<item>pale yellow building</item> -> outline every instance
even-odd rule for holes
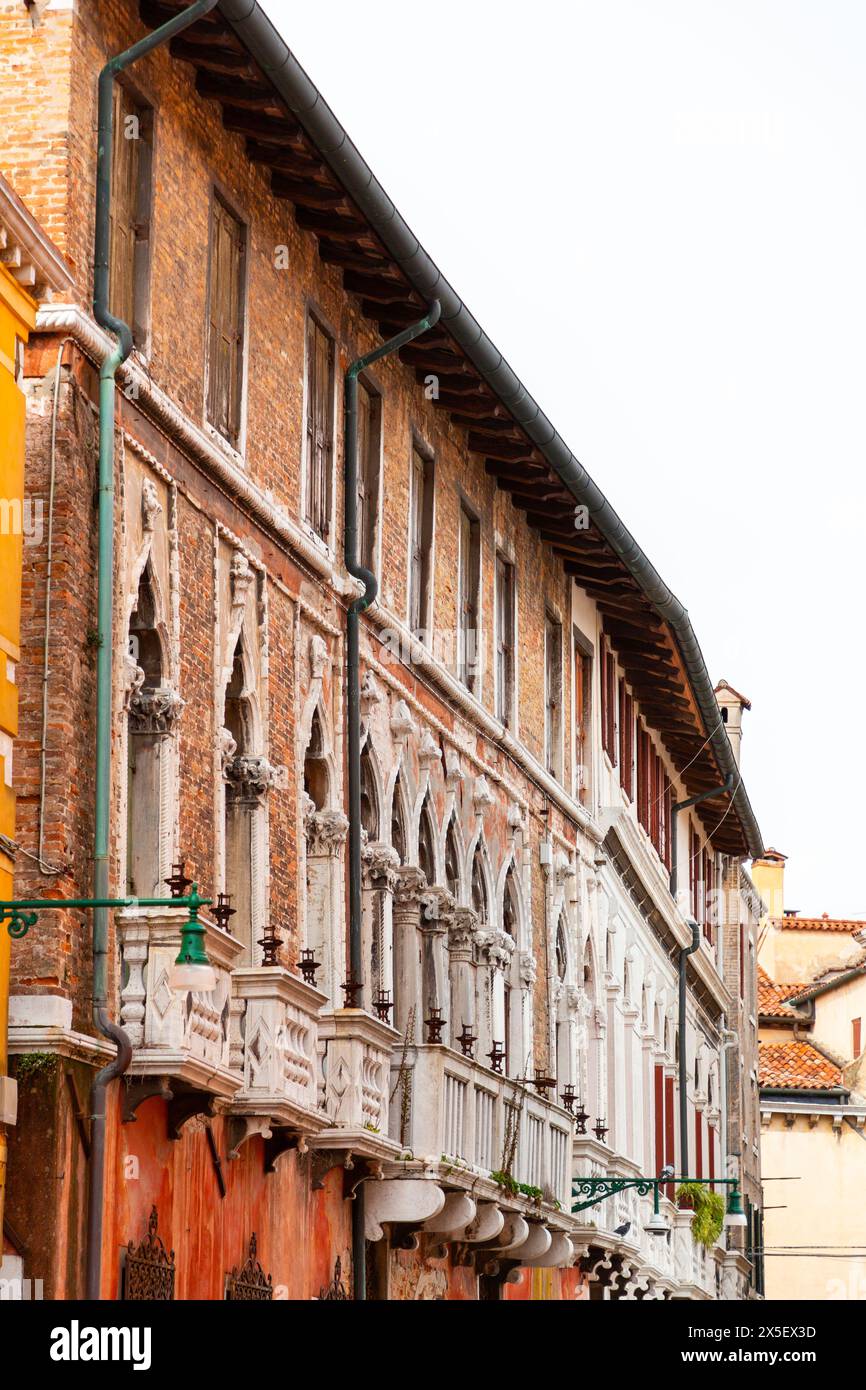
[[[784,856],[772,850],[752,867],[755,882],[771,910],[762,923],[759,945],[759,1033],[762,1135],[761,1153],[765,1203],[764,1255],[766,1297],[803,1300],[866,1299],[866,1116],[866,1071],[862,1071],[866,1033],[866,922],[846,919],[801,918],[784,910]]]

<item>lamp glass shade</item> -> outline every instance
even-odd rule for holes
[[[180,993],[194,992],[199,993],[207,993],[213,991],[216,987],[216,975],[211,965],[207,963],[203,964],[178,959],[174,964],[169,976],[169,987],[174,991]]]
[[[670,1227],[664,1215],[658,1212],[654,1212],[651,1218],[646,1224],[644,1228],[646,1233],[653,1236],[665,1236],[668,1234]]]
[[[724,1222],[725,1228],[742,1228],[747,1226],[747,1219],[743,1209],[742,1197],[738,1187],[734,1187],[728,1198],[726,1213]]]

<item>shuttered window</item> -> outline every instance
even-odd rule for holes
[[[113,131],[110,218],[110,257],[109,306],[112,313],[130,326],[136,347],[146,346],[149,317],[149,253],[151,186],[152,110],[136,101],[127,88],[115,81],[113,97]]]
[[[238,447],[241,431],[243,380],[244,330],[244,294],[246,235],[244,226],[215,193],[212,203],[210,254],[207,420],[233,447]]]
[[[546,709],[545,732],[545,761],[547,770],[555,777],[561,778],[562,712],[562,626],[556,619],[548,614],[545,623],[545,701]]]
[[[617,765],[617,703],[616,664],[614,655],[603,637],[601,644],[601,657],[602,739],[603,747],[613,765]]]
[[[574,780],[577,797],[584,805],[588,802],[590,790],[590,761],[589,742],[591,727],[592,658],[583,650],[575,628],[573,635],[574,707]]]
[[[496,702],[497,716],[506,726],[513,721],[515,636],[515,572],[513,564],[500,555],[496,561]]]
[[[619,682],[619,755],[621,786],[630,800],[633,796],[634,788],[634,726],[635,722],[633,697],[626,689],[625,680],[621,678]]]
[[[371,391],[361,381],[358,392],[358,553],[361,564],[370,569],[374,568],[376,533],[378,520],[381,443],[381,397]]]
[[[308,525],[323,539],[330,540],[333,454],[334,377],[334,344],[332,338],[311,313],[307,321],[306,370],[306,420],[304,516]]]
[[[480,584],[480,528],[478,520],[465,507],[460,507],[460,521],[458,657],[458,669],[459,679],[472,693],[477,693],[480,676],[479,596]]]
[[[409,620],[412,631],[426,641],[426,629],[429,617],[430,563],[433,523],[433,462],[418,449],[413,447],[410,482],[410,527]]]

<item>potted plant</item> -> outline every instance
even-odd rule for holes
[[[725,1214],[725,1202],[722,1196],[697,1182],[687,1182],[680,1185],[675,1195],[679,1210],[690,1210],[694,1213],[691,1225],[692,1236],[696,1243],[709,1247],[713,1246],[717,1240],[723,1227]]]

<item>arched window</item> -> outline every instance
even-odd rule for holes
[[[391,811],[391,842],[393,849],[397,852],[401,865],[405,865],[407,861],[407,840],[403,804],[401,778],[399,773],[394,784]]]
[[[488,898],[480,842],[474,853],[472,866],[471,883],[472,906],[476,913],[480,924],[485,924],[489,921]]]
[[[505,1069],[507,1075],[516,1076],[522,1074],[528,1059],[524,1057],[523,1036],[523,1003],[520,978],[520,953],[515,949],[512,955],[510,970],[505,980],[504,987],[505,1050],[506,1054]],[[502,929],[515,943],[516,948],[519,944],[519,911],[515,867],[512,862],[506,876],[502,908]]]
[[[256,822],[260,807],[248,778],[244,773],[244,759],[255,753],[252,709],[246,687],[242,638],[238,638],[234,655],[231,676],[225,695],[224,726],[230,733],[236,745],[226,769],[225,808],[225,891],[231,896],[236,915],[231,920],[231,933],[246,944],[249,964],[253,964],[253,851],[257,833]]]
[[[420,818],[418,840],[418,865],[424,874],[428,885],[432,886],[436,880],[435,837],[435,831],[429,794],[425,799]]]
[[[370,842],[378,841],[379,834],[379,811],[376,784],[369,748],[366,745],[361,756],[360,771],[361,793],[361,824]]]
[[[445,859],[444,868],[446,885],[456,902],[460,897],[460,877],[459,852],[454,819],[452,815],[447,829],[445,845]]]
[[[567,970],[567,946],[563,920],[561,915],[557,926],[555,947],[557,975],[560,982],[564,982]]]
[[[503,929],[516,943],[518,939],[518,910],[514,867],[513,862],[507,873],[503,903]]]
[[[132,895],[145,897],[162,894],[160,855],[163,796],[168,748],[166,723],[151,695],[161,687],[163,679],[163,652],[157,625],[151,566],[149,559],[140,578],[136,602],[129,624],[130,655],[144,678],[130,698],[128,718],[127,841],[127,891]]]
[[[304,789],[307,795],[313,802],[316,810],[323,810],[328,806],[330,789],[327,763],[324,754],[324,740],[318,709],[313,714],[309,740],[304,763]]]

